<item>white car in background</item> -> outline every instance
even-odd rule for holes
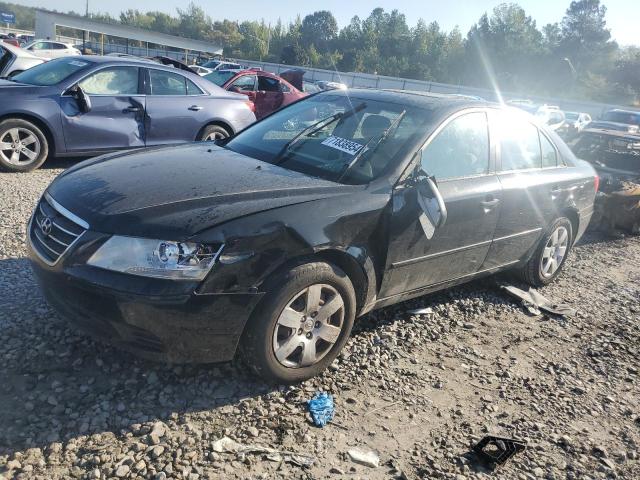
[[[565,115],[563,111],[557,106],[545,105],[539,107],[535,113],[535,117],[539,119],[542,123],[546,125],[553,130],[557,130],[564,125],[565,121]]]
[[[81,51],[71,44],[57,41],[45,40],[35,40],[24,46],[24,49],[39,57],[51,59],[69,56],[77,56],[81,55]]]
[[[588,113],[574,112],[565,112],[566,123],[572,128],[580,132],[586,125],[592,121],[591,117]]]
[[[0,77],[5,77],[9,78],[37,65],[41,64],[47,61],[46,59],[36,56],[29,52],[21,48],[5,43],[0,43]]]
[[[201,76],[204,76],[208,74],[212,73],[213,70],[210,69],[205,67],[194,64],[195,65],[189,65],[189,68],[196,73]]]
[[[207,68],[212,71],[223,70],[243,70],[248,68],[237,63],[221,61],[222,60],[211,60],[202,64],[201,67]]]

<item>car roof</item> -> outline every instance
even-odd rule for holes
[[[169,71],[173,71],[185,73],[193,73],[173,67],[161,64],[151,59],[142,58],[133,56],[129,57],[109,56],[100,56],[86,55],[82,56],[82,60],[96,64],[109,64],[120,65],[133,64],[141,66],[151,67]]]
[[[61,44],[69,46],[69,45],[73,45],[72,43],[55,40],[40,38],[35,38],[29,42],[30,44],[40,42],[47,42]]]
[[[612,112],[628,114],[632,114],[636,115],[640,114],[640,111],[627,110],[623,109],[611,109],[612,110],[608,110],[606,113]]]
[[[386,101],[392,103],[401,103],[414,106],[432,109],[448,107],[454,106],[459,107],[472,106],[495,105],[495,103],[463,97],[445,94],[417,91],[406,90],[386,89],[353,88],[346,90],[334,90],[322,92],[321,94],[336,95],[355,96],[359,98],[366,99]]]

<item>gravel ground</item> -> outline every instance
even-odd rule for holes
[[[640,394],[638,384],[640,337],[640,237],[606,238],[590,233],[574,251],[561,278],[542,293],[579,309],[571,319],[528,316],[521,307],[499,291],[493,278],[377,311],[360,320],[344,353],[324,376],[295,387],[271,388],[248,375],[240,363],[206,366],[174,367],[146,362],[93,341],[71,329],[44,303],[26,260],[24,229],[31,210],[45,187],[67,165],[58,163],[49,168],[23,175],[0,174],[0,461],[0,478],[66,478],[361,478],[365,479],[472,478],[533,479],[640,478]],[[528,449],[497,470],[490,471],[469,453],[472,444],[487,433],[527,440]],[[311,425],[304,402],[320,389],[333,393],[337,407],[335,421],[321,430]],[[353,462],[347,452],[355,448],[377,452],[380,466],[372,467]],[[267,447],[286,453],[260,452],[258,448],[227,454],[220,439],[226,436],[244,445]],[[407,312],[418,307],[432,307],[434,314],[417,316]],[[312,457],[312,466],[299,466]]]

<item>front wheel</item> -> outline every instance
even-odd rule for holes
[[[521,275],[526,282],[535,287],[543,286],[552,282],[560,273],[570,251],[573,241],[573,231],[571,222],[565,217],[561,217],[553,223],[541,240],[533,255],[521,271]]]
[[[320,373],[332,363],[348,340],[355,317],[355,294],[353,286],[346,274],[336,266],[322,262],[314,262],[299,265],[275,276],[269,283],[265,297],[254,313],[246,327],[241,346],[244,358],[257,374],[267,381],[284,384],[294,383],[306,380]]]
[[[12,172],[25,172],[33,170],[41,166],[48,156],[48,143],[44,134],[37,126],[30,122],[22,119],[8,119],[0,122],[0,168]]]

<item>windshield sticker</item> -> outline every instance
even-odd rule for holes
[[[69,64],[74,66],[83,67],[89,64],[86,62],[84,62],[75,60],[70,62],[69,63]]]
[[[355,155],[357,153],[363,148],[363,145],[353,141],[335,136],[331,136],[322,142],[322,146],[323,145],[345,152],[351,155]]]

